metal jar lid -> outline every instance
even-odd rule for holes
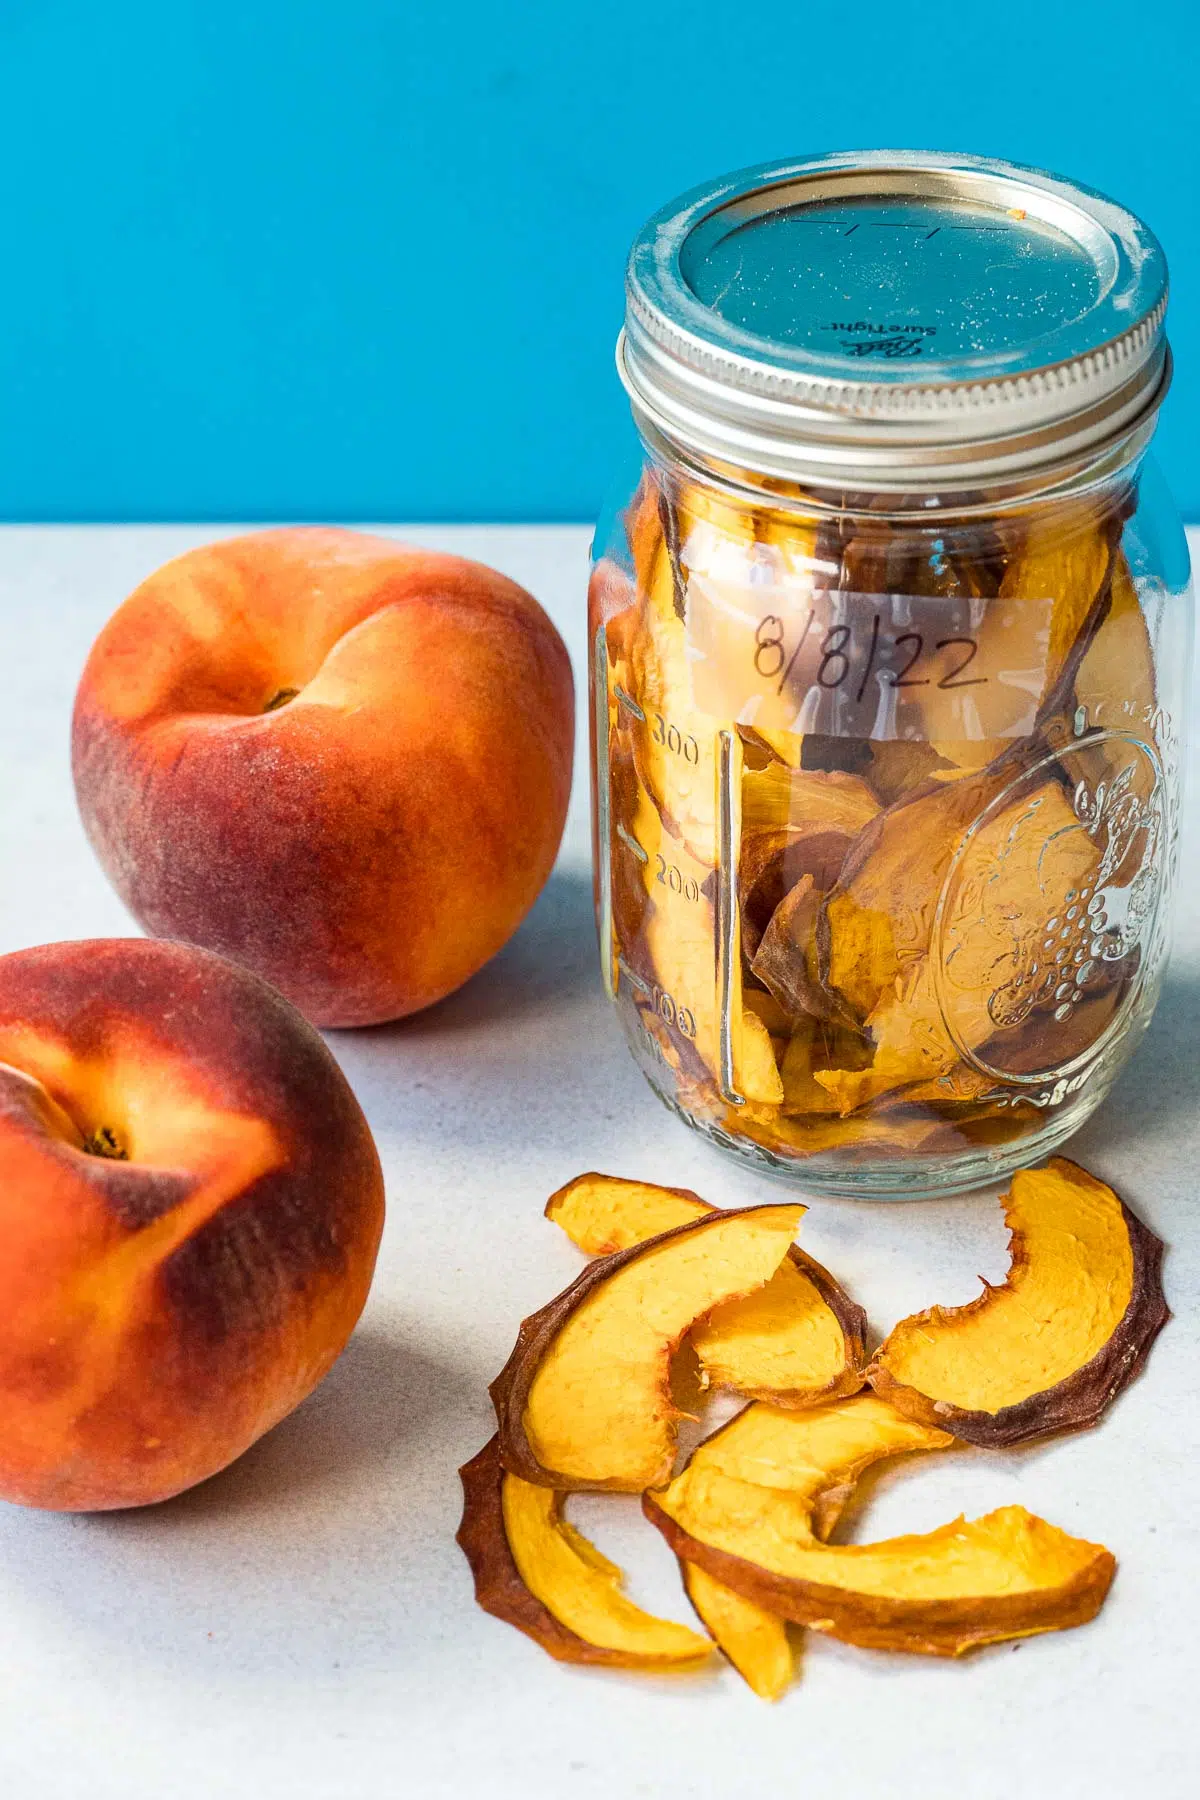
[[[1100,194],[1033,169],[982,158],[907,151],[838,154],[754,168],[683,196],[652,217],[635,240],[628,264],[626,321],[617,362],[640,424],[684,454],[786,481],[889,490],[931,486],[944,491],[1069,465],[1150,428],[1169,379],[1169,355],[1163,330],[1168,276],[1162,248],[1143,222]]]

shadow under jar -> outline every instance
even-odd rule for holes
[[[1166,955],[1192,631],[1186,540],[1145,452],[1169,378],[1163,254],[1145,225],[1100,195],[1032,170],[966,157],[881,152],[758,169],[685,197],[649,220],[631,252],[619,364],[641,440],[638,461],[597,533],[590,596],[596,894],[603,974],[636,1060],[669,1108],[738,1157],[809,1186],[866,1197],[913,1197],[976,1187],[1059,1146],[1102,1101],[1151,1017]]]

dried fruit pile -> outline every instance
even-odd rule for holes
[[[1063,1158],[1018,1174],[1005,1203],[1013,1250],[1009,1278],[968,1306],[902,1320],[868,1362],[865,1316],[830,1275],[792,1243],[805,1207],[781,1203],[721,1212],[687,1191],[585,1174],[552,1197],[546,1212],[593,1260],[570,1287],[522,1325],[515,1349],[491,1389],[499,1430],[462,1472],[466,1504],[458,1539],[471,1563],[479,1604],[566,1661],[655,1668],[693,1664],[719,1647],[757,1694],[777,1699],[794,1673],[789,1623],[868,1647],[955,1656],[983,1644],[1084,1623],[1100,1609],[1116,1566],[1108,1550],[1069,1535],[1016,1505],[919,1535],[847,1546],[828,1542],[863,1470],[886,1456],[947,1449],[955,1442],[1014,1445],[1053,1431],[1093,1424],[1138,1370],[1167,1315],[1160,1279],[1162,1245],[1109,1188]],[[645,1613],[621,1592],[621,1574],[563,1516],[565,1496],[589,1489],[643,1494],[643,1510],[679,1557],[685,1588],[706,1634]],[[746,1395],[750,1403],[675,1470],[679,1409],[672,1395],[691,1353],[696,1387]]]
[[[649,471],[626,521],[632,580],[611,561],[596,565],[591,630],[602,637],[607,668],[606,760],[615,987],[666,1087],[688,1115],[792,1159],[837,1150],[850,1159],[968,1151],[1017,1139],[1045,1125],[1030,1080],[1072,1070],[1115,1029],[1144,978],[1162,826],[1152,759],[1093,729],[1130,724],[1152,737],[1156,690],[1152,647],[1121,537],[1123,516],[1115,504],[1076,500],[1043,515],[1010,515],[940,533],[880,514],[806,525],[801,517],[741,507],[697,485],[667,488]],[[736,840],[736,917],[722,924],[718,871]],[[960,624],[903,630],[905,612],[935,603]],[[739,821],[719,820],[723,758],[733,766]],[[891,667],[877,667],[881,618],[893,637]],[[729,1040],[722,1043],[721,994],[728,1004]]]

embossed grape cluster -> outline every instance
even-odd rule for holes
[[[1098,960],[1113,960],[1114,941],[1109,929],[1105,891],[1096,892],[1091,885],[1067,891],[1064,912],[1047,920],[1030,960],[1010,983],[991,997],[987,1012],[1000,1029],[1010,1029],[1020,1024],[1038,1006],[1055,1000],[1054,1018],[1060,1022],[1068,1018],[1094,976]]]
[[[1053,1016],[1059,1021],[1065,1020],[1082,997],[1084,988],[1094,975],[1096,962],[1106,958],[1106,950],[1111,951],[1112,941],[1104,936],[1108,925],[1105,894],[1087,886],[1077,892],[1071,889],[1065,897],[1068,904],[1062,917],[1053,917],[1047,921],[1041,954],[1050,959],[1042,991],[1048,998],[1053,984],[1052,996],[1057,1003]],[[1035,962],[1031,972],[1036,973],[1038,966]]]

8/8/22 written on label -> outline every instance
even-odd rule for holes
[[[886,638],[882,630],[883,615],[877,608],[872,615],[867,648],[854,643],[854,627],[849,623],[835,624],[825,631],[818,646],[820,658],[816,671],[817,686],[831,691],[840,690],[849,682],[856,688],[855,702],[861,704],[873,674],[896,689],[936,686],[943,691],[986,684],[990,676],[966,674],[978,656],[979,641],[976,636],[954,636],[927,643],[924,633],[908,630]],[[816,610],[811,606],[794,648],[789,652],[786,621],[779,615],[766,614],[755,631],[755,670],[766,680],[779,675],[778,693],[782,694],[816,623]],[[940,652],[962,651],[961,659],[953,667],[943,667]],[[931,669],[927,675],[914,672],[919,665]],[[908,658],[897,667],[896,656]],[[861,675],[856,671],[855,662],[861,662]]]
[[[1023,735],[1032,730],[1048,667],[1050,600],[864,594],[733,583],[692,576],[688,589],[688,642],[694,700],[702,711],[747,725],[806,733],[879,739],[966,740]]]

